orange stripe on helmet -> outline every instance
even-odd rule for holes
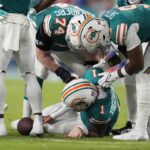
[[[78,32],[77,36],[78,34],[78,40],[80,40],[80,32],[83,28],[93,17],[89,14],[83,14],[87,17],[86,18],[81,24],[79,28]]]
[[[73,88],[70,88],[66,91],[63,93],[62,97],[64,98],[74,91],[79,89],[87,87],[91,87],[91,84],[89,83],[85,83],[83,84],[78,85],[71,87]]]

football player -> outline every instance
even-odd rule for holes
[[[121,134],[127,132],[129,132],[135,125],[137,110],[137,103],[136,86],[136,82],[135,75],[131,76],[129,76],[125,77],[125,81],[124,84],[125,82],[126,94],[126,99],[128,114],[128,120],[125,126],[119,129],[115,129],[113,130],[113,134]],[[118,0],[116,1],[118,6],[120,7],[134,4],[148,4],[149,6],[150,2],[149,0]],[[145,51],[146,46],[147,48],[147,43],[143,43],[142,46],[143,50],[143,54]]]
[[[64,103],[75,111],[79,111],[80,113],[80,117],[82,125],[81,127],[79,126],[73,129],[68,135],[70,137],[80,137],[82,132],[84,136],[85,135],[102,137],[108,135],[111,131],[113,127],[117,120],[119,113],[119,100],[112,87],[108,88],[102,88],[98,86],[98,81],[101,77],[98,76],[98,74],[103,72],[102,69],[98,68],[91,68],[87,70],[83,76],[84,79],[86,79],[87,80],[80,79],[75,80],[66,85],[63,91],[62,96]],[[91,86],[87,85],[91,82],[93,85]],[[80,129],[77,128],[82,128],[80,132]]]
[[[31,132],[31,135],[39,135],[43,133],[43,129],[41,111],[41,92],[40,87],[37,82],[36,77],[34,73],[34,56],[33,58],[34,43],[32,35],[30,28],[31,27],[29,22],[27,18],[27,13],[29,9],[30,3],[31,2],[33,1],[17,0],[2,0],[4,1],[0,1],[1,6],[0,11],[0,39],[1,37],[0,43],[1,41],[0,48],[0,128],[1,128],[0,132],[0,136],[8,135],[7,134],[7,132],[4,121],[4,99],[6,95],[5,88],[4,78],[7,67],[9,62],[12,57],[13,56],[14,56],[17,63],[19,69],[22,75],[23,76],[27,86],[27,94],[30,98],[30,101],[34,116],[34,121],[33,128]],[[47,1],[47,0],[40,1],[40,0],[36,1],[34,0],[32,7],[34,5],[37,12],[40,11],[52,3],[52,0]]]
[[[86,69],[88,67],[97,63],[97,58],[96,54],[90,54],[86,51],[80,47],[76,46],[78,40],[76,40],[78,37],[76,33],[77,32],[81,22],[83,22],[85,18],[89,18],[93,15],[75,6],[63,3],[59,3],[52,6],[37,14],[34,18],[36,22],[36,27],[37,31],[36,36],[36,63],[35,65],[37,78],[39,83],[42,89],[43,82],[48,76],[48,70],[53,72],[62,79],[65,84],[79,76],[82,76]],[[31,116],[31,111],[27,96],[24,96],[24,117]],[[86,14],[78,20],[73,19],[74,15]]]
[[[150,12],[150,5],[144,5],[140,4],[138,5],[132,5],[124,7],[114,8],[108,11],[103,15],[103,19],[99,19],[95,18],[87,21],[80,30],[80,38],[82,46],[87,47],[93,51],[99,48],[107,53],[109,48],[111,44],[111,40],[119,46],[119,51],[122,51],[127,58],[128,62],[125,66],[118,70],[110,73],[106,72],[101,74],[102,78],[99,81],[99,85],[103,87],[107,87],[113,82],[119,78],[126,77],[124,76],[136,74],[137,101],[137,118],[135,128],[130,132],[118,137],[117,135],[114,139],[129,140],[148,140],[149,138],[147,132],[147,124],[150,113],[150,107],[149,94],[150,86],[149,65],[149,61],[150,49],[149,44],[144,55],[142,50],[141,43],[150,41],[150,35],[149,31],[150,25],[146,18],[150,18],[149,14]]]

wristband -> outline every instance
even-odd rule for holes
[[[120,77],[124,77],[128,75],[130,75],[126,72],[125,67],[126,66],[122,67],[119,71],[118,69],[118,73]]]
[[[85,61],[84,65],[86,66],[87,65],[91,65],[92,66],[98,63],[98,61],[94,60],[96,61]]]
[[[59,67],[55,72],[57,75],[58,76],[64,81],[62,82],[68,83],[74,79],[76,78],[74,77],[72,77],[70,72],[65,69],[61,67]]]

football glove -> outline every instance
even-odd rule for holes
[[[98,84],[102,87],[103,87],[107,88],[111,86],[113,82],[119,78],[118,72],[116,71],[110,73],[108,72],[106,72],[98,74],[98,76],[101,76],[103,78],[99,79]]]

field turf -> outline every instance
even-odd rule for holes
[[[0,150],[57,150],[99,150],[97,149],[106,150],[140,150],[150,150],[150,142],[144,142],[140,141],[136,142],[130,141],[131,142],[120,141],[116,141],[112,140],[112,137],[98,138],[83,138],[79,140],[70,139],[61,135],[45,135],[45,136],[41,138],[37,138],[25,137],[20,135],[15,131],[11,129],[10,125],[11,121],[12,121],[21,117],[22,113],[22,105],[23,89],[24,85],[22,81],[12,80],[8,80],[6,81],[7,89],[7,95],[6,102],[9,106],[9,107],[5,114],[7,127],[8,128],[9,136],[4,137],[0,137]],[[43,97],[43,108],[46,106],[50,105],[59,101],[60,97],[61,90],[64,84],[60,83],[53,83],[47,82],[44,84]],[[121,111],[118,122],[117,123],[115,127],[121,127],[125,123],[127,115],[126,111],[125,98],[125,92],[123,86],[116,86],[115,88],[119,96],[121,104]]]

